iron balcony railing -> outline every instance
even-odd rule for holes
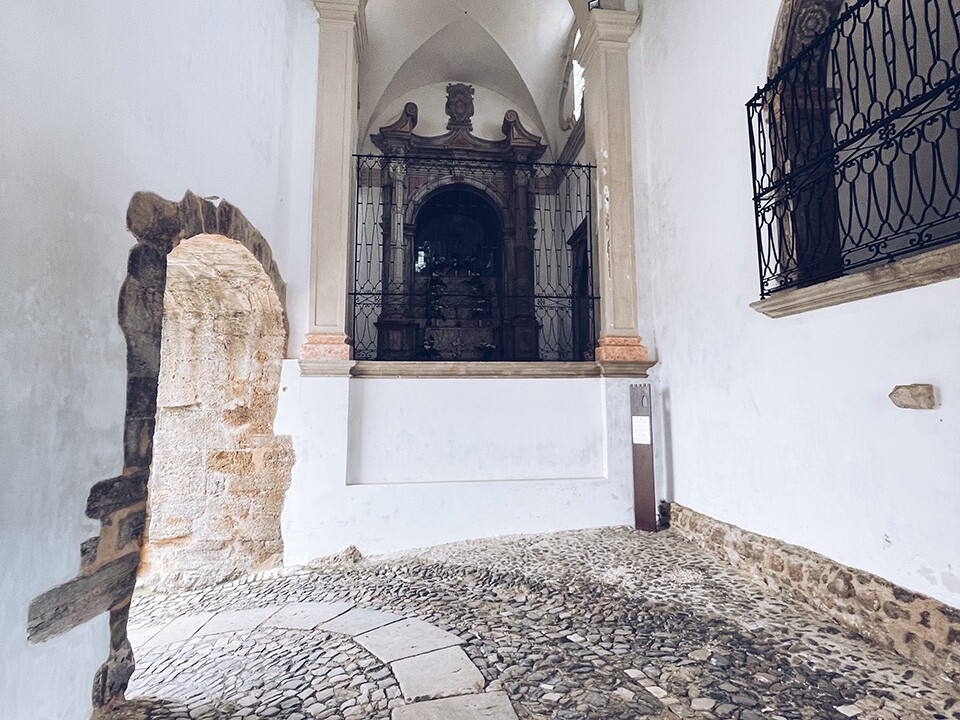
[[[357,210],[352,299],[354,353],[358,360],[407,361],[592,361],[596,344],[596,310],[591,213],[592,166],[502,162],[469,157],[421,157],[362,155],[356,157]]]
[[[854,3],[822,34],[783,67],[748,104],[762,298],[782,289],[813,284],[960,240],[960,10],[960,0],[860,0]]]

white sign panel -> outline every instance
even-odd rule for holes
[[[647,416],[632,416],[632,428],[633,444],[638,445],[648,445],[652,444],[652,438],[650,418]]]

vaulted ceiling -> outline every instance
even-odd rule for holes
[[[558,103],[571,31],[576,20],[571,3],[587,4],[584,0],[370,0],[366,10],[369,42],[361,62],[359,127],[364,136],[377,129],[371,126],[382,111],[395,100],[418,88],[441,82],[465,82],[486,87],[510,99],[521,113],[536,120],[551,143],[559,140]]]

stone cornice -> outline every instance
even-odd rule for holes
[[[367,42],[366,8],[367,0],[312,0],[321,22],[341,23],[353,25],[355,29],[357,49],[358,54],[362,52],[366,46]]]
[[[932,250],[864,271],[827,281],[811,286],[780,291],[765,299],[751,304],[753,309],[772,318],[780,318],[906,289],[922,286],[960,277],[960,243]]]
[[[639,20],[638,12],[623,10],[608,10],[598,9],[590,12],[589,19],[580,42],[575,51],[575,58],[583,67],[587,67],[595,52],[600,48],[626,44],[636,28]]]
[[[302,377],[339,377],[395,379],[412,378],[460,378],[539,379],[562,378],[627,378],[642,379],[648,377],[648,372],[657,362],[651,361],[599,363],[595,362],[384,362],[377,361],[321,362],[300,360],[300,368]]]

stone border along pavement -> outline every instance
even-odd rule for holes
[[[390,668],[399,684],[406,705],[393,708],[391,720],[519,720],[505,691],[485,692],[486,684],[480,671],[460,647],[464,642],[460,637],[421,620],[356,606],[349,602],[332,603],[298,602],[250,609],[208,612],[178,617],[157,627],[129,627],[128,634],[134,647],[144,650],[210,635],[251,631],[261,628],[330,632],[348,636]]]

